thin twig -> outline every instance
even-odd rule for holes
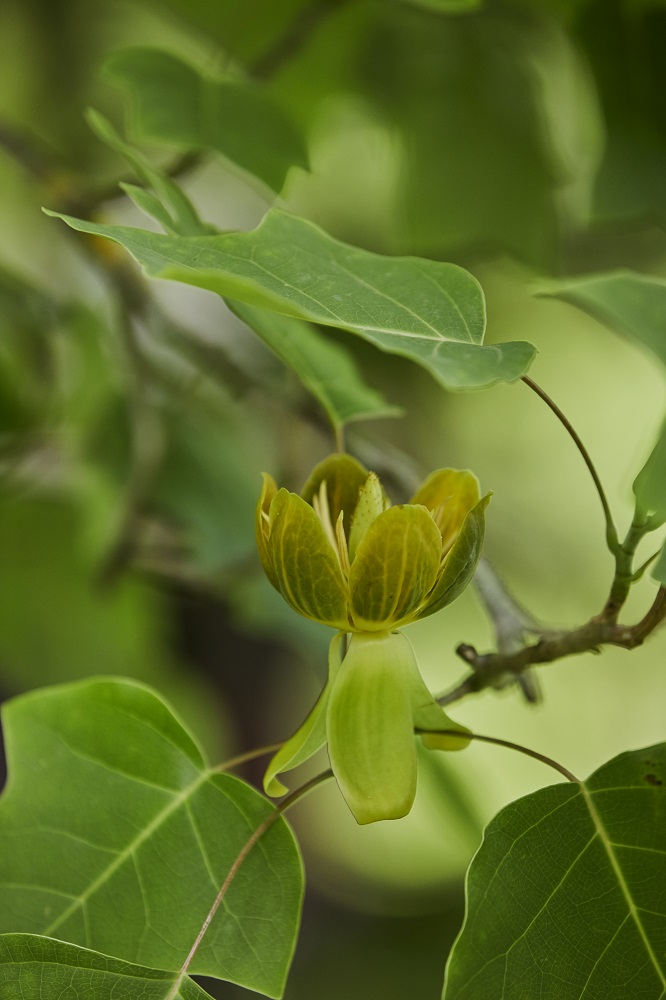
[[[311,779],[284,799],[266,819],[254,831],[242,848],[233,863],[180,970],[177,979],[165,1000],[173,1000],[177,997],[181,983],[186,976],[198,949],[240,867],[260,839],[283,814],[315,788],[334,775],[330,769]]]
[[[250,750],[236,756],[224,762],[213,769],[217,773],[222,773],[236,768],[245,763],[277,751],[284,745],[284,741],[280,741],[275,743]]]
[[[522,381],[538,395],[548,406],[565,428],[573,440],[583,459],[592,478],[602,505],[606,524],[606,536],[608,546],[613,554],[617,550],[619,543],[618,535],[607,498],[599,476],[590,455],[574,427],[560,408],[552,399],[533,379],[526,375],[522,377]]]
[[[552,662],[566,656],[589,652],[599,652],[602,645],[612,645],[630,650],[642,644],[645,640],[666,618],[666,588],[660,587],[651,608],[642,620],[633,626],[626,626],[597,617],[576,629],[545,638],[512,654],[493,653],[481,654],[471,645],[463,644],[456,649],[457,654],[473,669],[473,673],[448,692],[436,698],[443,707],[495,684],[504,675],[519,674],[531,666]]]
[[[545,755],[516,743],[498,738],[474,733],[467,733],[467,738],[478,741],[487,743],[514,750],[539,761],[545,764],[558,772],[568,780],[575,783],[580,783],[578,778],[565,767],[553,759]],[[442,731],[440,735],[448,735],[461,737],[460,731],[456,730]]]

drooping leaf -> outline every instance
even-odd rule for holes
[[[29,694],[6,704],[3,717],[10,780],[0,803],[0,931],[51,935],[132,962],[164,970],[180,969],[239,851],[273,808],[241,780],[208,769],[195,742],[161,699],[148,688],[125,681],[98,679]],[[192,962],[189,972],[227,979],[276,998],[281,995],[298,925],[303,871],[289,827],[279,818],[259,841],[243,863]]]
[[[148,140],[166,143],[184,150],[209,150],[220,153],[244,170],[257,177],[275,191],[280,191],[290,166],[308,167],[307,153],[302,139],[291,120],[258,84],[229,75],[215,79],[201,73],[196,68],[167,52],[150,48],[132,48],[113,53],[105,67],[108,76],[128,93],[130,112],[129,121],[131,134],[139,141]]]
[[[123,245],[151,276],[183,281],[246,303],[331,326],[340,327],[364,337],[384,351],[401,355],[423,366],[448,389],[473,389],[520,378],[527,370],[536,352],[526,341],[484,346],[485,306],[482,289],[472,275],[455,265],[417,258],[388,257],[360,250],[333,239],[312,223],[280,210],[271,210],[257,229],[247,233],[227,233],[216,236],[183,238],[152,233],[127,227],[100,225],[60,215],[74,229],[107,237]]]
[[[588,312],[632,341],[642,344],[649,349],[666,365],[666,281],[627,270],[619,270],[603,274],[555,282],[548,285],[543,294],[561,298]]]
[[[544,788],[504,808],[490,824],[467,876],[467,920],[450,956],[443,1000],[476,1000],[489,997],[572,1000],[658,1000],[666,994],[666,851],[663,844],[666,825],[666,743],[619,755],[580,784],[576,782]]]
[[[561,282],[549,286],[545,293],[568,301],[592,315],[633,342],[648,348],[666,366],[666,281],[628,271],[617,271],[584,278]],[[638,506],[647,512],[656,514],[659,519],[666,518],[666,423],[650,456],[633,484]],[[653,575],[662,583],[666,583],[666,573],[659,569],[663,562],[654,569]]]
[[[87,949],[40,936],[25,934],[8,934],[0,936],[0,996],[5,1000],[40,1000],[66,997],[70,1000],[176,1000],[210,1000],[210,996],[188,977],[181,978],[178,973],[164,972],[117,960]]]
[[[311,325],[295,318],[247,305],[237,301],[229,301],[228,305],[298,377],[303,384],[321,404],[333,426],[339,429],[351,421],[398,416],[402,411],[386,402],[380,394],[363,381],[351,357],[343,347],[333,343]]]

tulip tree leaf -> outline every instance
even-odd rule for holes
[[[129,94],[129,125],[133,138],[167,143],[185,150],[208,150],[222,154],[241,168],[260,179],[274,191],[280,191],[290,166],[308,167],[307,152],[302,138],[291,120],[258,84],[230,76],[212,79],[170,53],[156,49],[139,47],[118,51],[112,55],[105,66],[106,74]]]
[[[210,1000],[210,996],[188,977],[182,978],[178,973],[166,972],[142,967],[105,956],[93,951],[52,939],[26,934],[8,934],[0,936],[0,996],[5,1000],[43,1000],[47,998],[67,998],[71,1000],[169,1000]]]
[[[379,393],[365,383],[358,372],[352,358],[343,347],[333,343],[309,323],[233,301],[227,304],[297,376],[308,391],[318,400],[336,429],[356,420],[400,416],[400,408],[390,406]],[[88,120],[98,137],[126,160],[146,187],[129,184],[120,184],[124,191],[143,212],[157,221],[167,233],[183,236],[208,235],[212,229],[201,221],[189,198],[172,179],[159,172],[138,152],[118,135],[109,122],[96,112],[88,111]]]
[[[234,777],[208,769],[195,742],[159,697],[144,685],[113,679],[96,679],[31,693],[8,702],[2,715],[10,780],[0,802],[0,932],[23,932],[55,937],[128,961],[164,970],[180,969],[228,872],[244,843],[273,809],[254,789]],[[278,818],[244,861],[194,958],[189,972],[230,980],[273,997],[280,997],[298,929],[303,876],[298,851],[288,826]]]
[[[446,387],[460,390],[486,387],[500,381],[515,381],[527,371],[536,351],[526,341],[484,346],[485,304],[482,289],[474,277],[456,265],[417,258],[384,256],[355,248],[333,239],[312,223],[278,209],[272,209],[256,230],[190,238],[158,234],[128,227],[97,224],[61,215],[65,222],[77,230],[107,237],[123,245],[151,276],[182,281],[252,305],[356,333],[386,352],[398,354],[423,366]]]
[[[466,921],[449,959],[443,1000],[477,1000],[481,998],[560,998],[564,1000],[625,1000],[629,997],[656,1000],[666,995],[666,851],[663,844],[666,825],[666,743],[619,755],[582,783],[573,782],[544,788],[507,806],[490,823],[468,873]]]
[[[554,284],[546,293],[566,300],[592,315],[630,340],[647,348],[666,366],[666,281],[628,271],[619,271]],[[666,423],[664,423],[656,444],[645,465],[634,482],[634,490],[638,505],[649,512],[653,512],[660,518],[666,519]],[[653,574],[661,583],[666,584],[666,556],[656,564]]]
[[[237,301],[229,301],[228,305],[298,377],[304,386],[318,401],[325,411],[334,428],[340,428],[352,421],[399,416],[402,411],[388,404],[378,392],[365,383],[359,374],[351,356],[343,347],[334,343],[310,324],[294,318],[244,304]]]

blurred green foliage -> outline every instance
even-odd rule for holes
[[[532,296],[546,278],[624,267],[666,278],[666,122],[663,101],[666,6],[657,0],[413,0],[151,0],[4,0],[0,14],[0,696],[91,674],[121,674],[151,682],[181,707],[217,759],[233,748],[282,738],[299,724],[317,695],[325,672],[326,630],[299,622],[264,586],[254,551],[253,508],[264,468],[298,490],[312,465],[334,447],[324,413],[293,374],[210,293],[144,281],[117,253],[80,239],[40,213],[41,205],[115,224],[146,225],[116,185],[131,178],[121,157],[98,141],[83,119],[90,104],[124,127],[123,97],[101,68],[125,47],[159,46],[215,77],[246,73],[307,149],[310,169],[290,168],[279,202],[359,247],[392,254],[419,254],[465,266],[480,280],[488,302],[488,343],[527,339],[540,349],[534,373],[573,421],[593,454],[621,524],[631,519],[631,484],[650,453],[663,412],[663,373],[655,362],[570,305]],[[350,998],[433,997],[460,910],[462,874],[486,821],[507,801],[550,780],[537,764],[476,746],[422,775],[415,812],[402,823],[358,830],[332,788],[307,803],[294,821],[306,852],[313,899],[306,931],[288,987],[287,1000],[344,994]],[[500,572],[536,615],[552,624],[575,624],[599,610],[613,575],[596,498],[577,455],[549,412],[519,384],[477,394],[449,396],[422,369],[338,331],[326,331],[373,391],[406,412],[403,419],[360,424],[347,430],[348,447],[406,498],[425,471],[443,465],[471,467],[494,496],[488,515],[487,551]],[[630,670],[622,650],[543,669],[544,704],[529,709],[514,690],[489,693],[456,709],[455,717],[472,728],[531,744],[586,774],[619,750],[663,739],[663,635],[639,654],[640,669]],[[215,150],[180,162],[181,180],[203,219],[227,228],[251,229],[269,206],[265,184],[257,184]],[[489,647],[490,630],[471,592],[447,612],[409,630],[434,691],[446,688],[463,672],[451,649],[462,640]],[[627,613],[637,619],[651,600],[653,583],[639,585]],[[272,147],[253,172],[279,187]],[[169,168],[178,152],[148,143],[150,161]],[[434,939],[441,928],[440,954],[432,964]],[[335,900],[327,916],[321,898]]]

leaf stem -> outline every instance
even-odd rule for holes
[[[312,778],[285,798],[254,831],[243,846],[232,864],[222,885],[183,964],[169,993],[166,1000],[176,1000],[182,981],[187,975],[191,964],[201,943],[242,864],[260,839],[283,814],[317,787],[332,777],[334,773],[329,769]]]
[[[574,442],[584,461],[592,478],[602,505],[606,524],[606,541],[611,552],[615,555],[620,543],[610,508],[602,483],[589,453],[577,432],[564,413],[549,395],[529,376],[525,375],[521,380],[544,401],[567,431]]]
[[[213,770],[216,773],[223,773],[233,769],[245,763],[277,751],[284,745],[284,741],[278,742],[250,750],[240,754],[216,766]]]
[[[558,772],[568,780],[572,782],[579,782],[579,779],[571,772],[557,761],[545,755],[516,743],[499,738],[473,733],[469,733],[468,738],[482,742],[495,745],[516,751],[539,761],[545,764]],[[441,734],[445,735],[460,736],[459,731],[452,730]]]

